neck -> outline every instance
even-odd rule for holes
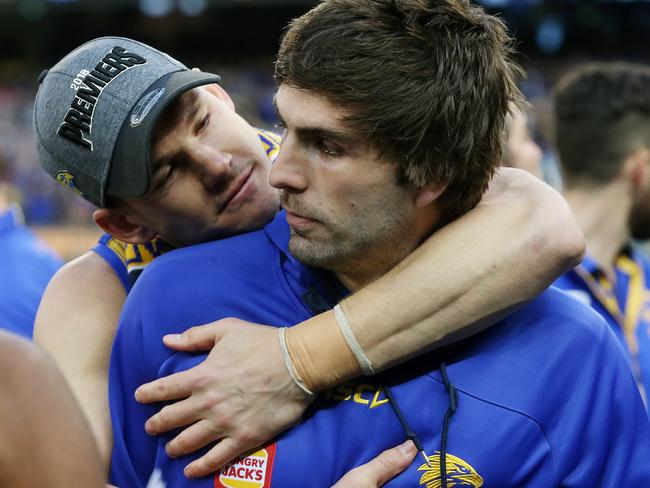
[[[398,265],[438,228],[440,220],[437,211],[432,212],[423,212],[405,226],[402,231],[397,233],[397,238],[375,243],[372,247],[361,254],[355,259],[350,259],[345,264],[334,271],[337,277],[345,287],[353,293],[378,279]]]
[[[365,259],[362,265],[350,266],[350,271],[340,271],[334,272],[340,281],[351,293],[355,292],[376,280],[388,272],[406,257],[413,249],[409,250],[411,251],[400,253],[399,257],[395,254],[393,259],[389,261],[384,259],[382,261]]]
[[[632,199],[630,189],[624,182],[615,181],[609,184],[601,186],[578,187],[564,191],[564,195],[573,211],[577,222],[585,237],[587,250],[589,254],[596,262],[600,268],[608,274],[612,273],[616,258],[621,249],[631,238],[628,223],[628,219],[632,205]]]

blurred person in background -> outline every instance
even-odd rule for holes
[[[62,264],[60,258],[25,226],[19,202],[19,191],[7,180],[8,160],[0,147],[0,254],[2,261],[0,268],[0,327],[31,339],[37,310],[43,293],[50,279]]]
[[[68,385],[51,358],[35,345],[16,335],[0,330],[0,433],[0,488],[31,488],[35,487],[64,488],[73,487],[96,488],[104,487],[106,478],[95,441],[88,424]]]
[[[37,322],[37,339],[59,362],[92,423],[106,461],[112,448],[106,394],[108,356],[120,310],[129,287],[126,267],[130,265],[133,277],[155,256],[172,247],[152,238],[163,237],[179,247],[238,232],[260,225],[253,216],[270,208],[269,218],[278,209],[274,198],[239,207],[229,222],[233,227],[185,224],[210,215],[209,200],[224,198],[223,189],[232,183],[232,173],[216,159],[205,159],[206,154],[228,158],[243,151],[252,151],[267,168],[278,149],[277,136],[255,130],[239,119],[228,96],[219,86],[210,84],[217,78],[206,73],[194,73],[195,81],[208,84],[190,91],[188,85],[175,93],[179,100],[160,116],[153,141],[153,157],[163,160],[140,195],[110,203],[111,198],[101,199],[107,181],[74,179],[88,163],[87,154],[78,144],[56,133],[75,100],[76,92],[66,90],[71,79],[84,68],[87,76],[115,46],[125,46],[150,60],[163,54],[128,39],[110,38],[92,41],[63,61],[74,66],[57,66],[41,80],[45,85],[66,71],[65,88],[52,91],[48,97],[40,93],[36,103],[37,137],[48,170],[60,182],[102,207],[93,215],[97,223],[122,241],[106,236],[94,251],[66,265],[49,286]],[[367,288],[365,297],[351,297],[347,303],[355,324],[371,324],[375,331],[385,329],[389,339],[399,325],[417,323],[427,334],[404,328],[405,338],[387,348],[384,361],[396,361],[444,340],[468,324],[476,326],[481,318],[533,297],[580,254],[580,241],[563,201],[548,187],[518,171],[505,171],[493,181],[493,187],[479,207],[426,242],[416,257],[388,279]],[[261,381],[249,372],[243,380],[239,353],[217,342],[213,353],[232,365],[231,371],[216,370],[234,383]],[[324,356],[317,372],[325,386],[359,374],[358,365],[342,373],[340,356]],[[173,113],[197,98],[211,103],[208,116],[202,111],[188,139],[186,124],[176,122]],[[257,340],[267,341],[267,336],[235,322],[216,326],[242,344]],[[308,322],[313,330],[323,330],[322,338],[338,330],[331,311]],[[247,363],[286,382],[287,368],[272,372],[267,358],[245,356]],[[94,148],[97,160],[111,168],[124,168],[126,159],[112,158],[112,150]],[[414,294],[423,298],[407,319],[395,305],[397,299],[411,300]],[[118,76],[125,78],[141,70],[156,79],[155,63],[134,65]],[[247,134],[246,144],[239,147],[225,129],[235,124]],[[186,150],[183,162],[159,157],[170,148]],[[203,175],[199,188],[188,192],[183,185]],[[530,266],[525,271],[512,265],[525,254]],[[149,159],[149,146],[141,146],[136,154],[144,161]],[[228,412],[221,417],[236,426],[240,417]],[[181,210],[185,211],[182,228],[172,227]],[[486,246],[480,253],[471,243],[480,237]],[[96,114],[107,109],[99,104],[107,97],[97,99]],[[174,61],[173,71],[186,72],[186,68]],[[268,426],[259,424],[262,436],[269,435]],[[504,239],[505,234],[516,231],[518,239]],[[532,260],[526,255],[532,247],[538,251]],[[254,400],[256,405],[269,403],[266,397]],[[195,202],[194,210],[188,212],[187,202]],[[239,403],[248,401],[245,388]],[[89,90],[82,81],[78,90]],[[112,188],[118,195],[126,189]],[[149,85],[142,83],[142,96]],[[281,354],[273,347],[268,354]],[[221,185],[209,184],[222,179]]]
[[[511,104],[510,111],[506,121],[506,135],[503,150],[503,166],[518,168],[529,172],[538,178],[543,179],[541,164],[543,154],[541,149],[531,135],[529,127],[529,118],[526,110]]]
[[[650,266],[646,257],[633,246],[632,239],[650,239],[650,67],[619,62],[583,64],[569,71],[557,84],[554,110],[555,140],[563,178],[564,193],[586,238],[587,254],[582,263],[554,283],[593,307],[605,318],[627,352],[627,357],[646,403],[650,385]]]

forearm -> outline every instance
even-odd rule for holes
[[[348,318],[355,336],[375,370],[383,369],[425,351],[475,333],[493,324],[509,309],[537,295],[557,277],[581,260],[584,247],[582,237],[564,200],[549,187],[522,172],[509,169],[496,178],[491,189],[477,208],[435,233],[410,256],[383,277],[343,301],[341,305]],[[355,376],[361,372],[351,352],[343,350],[344,342],[337,328],[333,312],[328,312],[298,325],[289,337],[289,344],[300,373],[314,389],[320,390]]]

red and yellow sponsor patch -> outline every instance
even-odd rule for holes
[[[215,488],[269,488],[271,485],[271,480],[274,458],[277,445],[273,444],[236,461],[224,467],[215,475],[214,484]]]

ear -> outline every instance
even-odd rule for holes
[[[234,111],[235,111],[235,107],[233,101],[228,94],[219,84],[213,83],[214,84],[204,85],[204,88],[209,92],[218,98],[225,103],[227,107]]]
[[[124,242],[135,244],[143,244],[149,242],[155,238],[157,234],[147,226],[133,223],[127,214],[114,210],[102,208],[95,211],[92,216],[95,223],[103,230],[114,237]]]
[[[631,153],[626,159],[622,168],[622,175],[629,183],[633,191],[637,192],[645,190],[650,184],[650,150],[646,148],[640,148]]]
[[[416,207],[421,208],[426,207],[437,199],[444,191],[449,184],[445,183],[444,184],[434,185],[428,185],[416,190],[414,196],[414,203]]]

